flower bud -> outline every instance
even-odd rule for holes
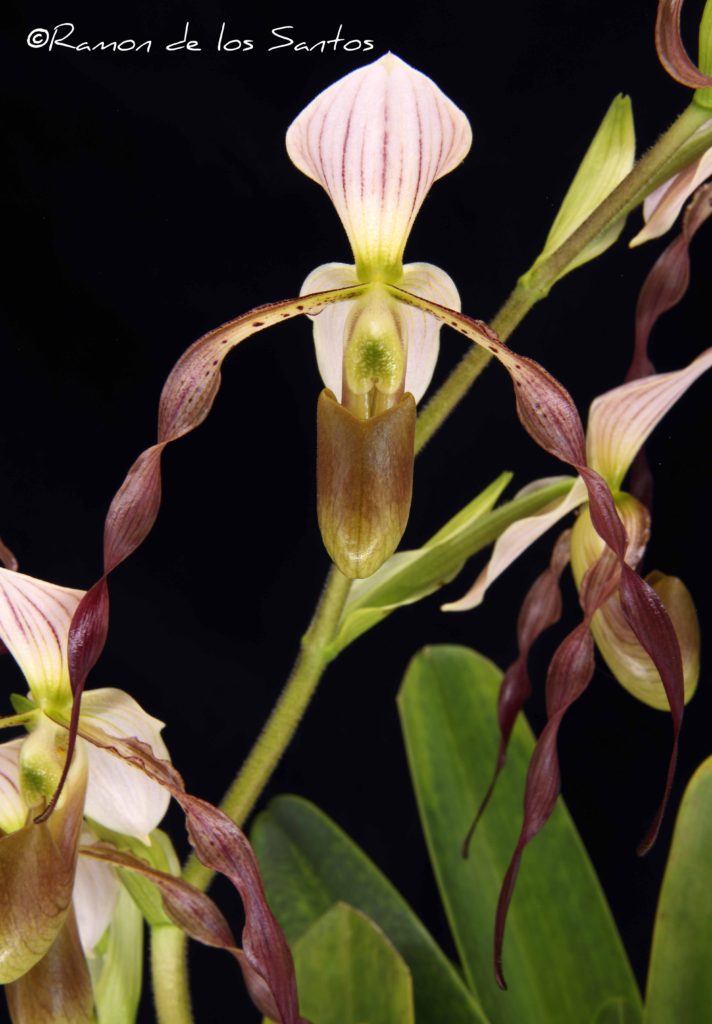
[[[338,403],[331,391],[325,389],[320,395],[317,412],[317,507],[320,530],[329,555],[341,571],[350,578],[369,577],[396,549],[407,524],[412,492],[416,411],[414,398],[408,392],[396,405],[377,415],[364,419],[359,418]]]

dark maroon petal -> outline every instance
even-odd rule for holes
[[[655,43],[658,56],[665,70],[680,84],[693,88],[701,88],[712,86],[712,78],[702,73],[689,56],[682,42],[680,20],[683,0],[659,0],[655,30]]]
[[[501,736],[497,760],[492,779],[463,843],[463,856],[468,857],[470,843],[477,825],[492,796],[498,777],[506,762],[507,747],[517,717],[531,694],[531,684],[528,669],[528,658],[531,647],[540,635],[560,619],[562,603],[559,583],[561,574],[569,561],[570,530],[566,530],[558,538],[553,549],[549,567],[537,578],[526,595],[519,614],[517,625],[518,658],[507,669],[500,688],[498,703],[498,722]]]
[[[545,825],[554,809],[560,790],[560,774],[557,750],[558,729],[568,708],[582,695],[592,678],[595,664],[593,639],[589,628],[594,612],[604,604],[616,589],[619,573],[616,560],[608,550],[587,572],[582,582],[580,598],[584,613],[581,623],[571,631],[556,650],[548,669],[546,687],[548,721],[536,744],[528,770],[525,790],[523,823],[517,843],[501,889],[496,912],[494,935],[494,970],[496,979],[501,988],[506,988],[502,964],[502,952],[506,919],[524,849]]]
[[[243,951],[237,947],[230,927],[216,904],[206,895],[182,879],[157,870],[129,852],[120,851],[105,843],[99,843],[81,848],[80,852],[84,855],[142,875],[156,885],[161,895],[164,908],[173,923],[193,939],[207,946],[222,949],[234,956],[242,970],[245,982],[257,1008],[262,1014],[274,1021],[280,1021],[280,1011],[273,998],[271,988],[261,972],[256,969]],[[308,1024],[301,1019],[299,1024]]]
[[[657,320],[663,313],[677,305],[685,295],[689,284],[690,270],[689,246],[696,232],[712,213],[712,183],[700,187],[694,194],[685,210],[681,232],[658,258],[648,275],[640,291],[636,307],[634,356],[625,377],[625,382],[649,375],[656,371],[647,353],[649,336]]]
[[[245,912],[245,922],[242,934],[243,949],[238,957],[251,996],[261,1000],[257,1008],[282,1024],[301,1024],[293,960],[283,933],[268,905],[255,855],[244,833],[221,811],[205,801],[186,793],[181,776],[170,763],[156,757],[148,745],[136,739],[112,736],[94,724],[82,722],[78,731],[82,737],[133,765],[169,791],[184,811],[189,838],[199,860],[206,866],[225,875],[239,892]],[[200,913],[193,896],[189,901],[184,890],[171,889],[174,898],[173,911],[187,915],[180,925],[192,934],[188,927],[193,913]],[[214,914],[206,926],[215,941],[211,943],[233,951],[234,943]],[[218,941],[222,935],[229,947]],[[206,937],[194,936],[205,942]]]
[[[624,566],[621,573],[620,588],[621,606],[631,629],[636,622],[635,634],[638,641],[653,661],[660,675],[670,707],[673,727],[673,745],[669,763],[664,792],[659,808],[647,833],[638,848],[639,855],[647,853],[656,840],[665,811],[676,768],[679,735],[684,709],[684,684],[677,685],[677,674],[681,669],[682,659],[678,638],[667,611],[653,588],[630,567]]]
[[[657,259],[641,288],[636,307],[634,355],[625,377],[626,382],[650,375],[656,371],[648,353],[648,343],[650,334],[659,317],[679,303],[686,293],[689,284],[690,272],[689,246],[697,230],[712,213],[712,184],[700,186],[685,209],[681,232]],[[638,453],[631,469],[628,486],[628,491],[648,508],[652,506],[653,478],[643,449]]]

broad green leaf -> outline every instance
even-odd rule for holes
[[[380,927],[399,952],[412,974],[417,1024],[486,1024],[486,1018],[454,968],[404,900],[369,859],[336,824],[313,805],[299,797],[283,796],[272,801],[267,810],[258,816],[253,826],[251,838],[264,879],[269,902],[290,943],[294,945],[314,922],[339,901],[347,902],[362,911]]]
[[[301,1013],[314,1024],[414,1024],[413,994],[410,973],[402,958],[380,929],[364,914],[345,904],[339,902],[311,926],[295,945],[294,954]]]
[[[362,634],[398,608],[422,599],[452,580],[462,568],[467,559],[490,544],[512,523],[520,518],[534,514],[567,492],[573,485],[574,479],[561,478],[547,487],[520,496],[494,509],[494,505],[511,478],[511,474],[503,473],[478,496],[455,516],[419,549],[396,553],[368,579],[355,581],[351,588],[336,637],[326,650],[326,656],[331,659]]]
[[[521,824],[524,780],[533,745],[532,733],[523,718],[515,726],[504,771],[473,839],[468,861],[461,858],[462,841],[491,779],[499,740],[496,710],[501,671],[487,659],[466,648],[442,646],[425,649],[410,663],[398,700],[410,766],[422,821],[441,895],[468,980],[493,1024],[566,1024],[595,1021],[608,1003],[628,1004],[628,1021],[640,1021],[640,998],[619,937],[602,892],[571,819],[561,800],[544,830],[526,850],[508,918],[504,946],[504,969],[510,990],[501,992],[494,981],[492,962],[493,929],[497,897]]]
[[[573,233],[607,197],[631,170],[635,161],[635,132],[630,97],[619,95],[614,98],[587,151],[568,190],[547,237],[544,247],[531,269],[523,276],[524,283],[535,268],[560,248]],[[586,246],[559,275],[559,279],[567,273],[603,253],[617,240],[625,224],[625,217],[616,220]]]
[[[647,988],[644,1020],[648,1024],[668,1024],[679,1021],[685,1024],[707,1024],[712,1018],[712,758],[708,758],[697,770],[687,787],[678,816],[657,910]]]

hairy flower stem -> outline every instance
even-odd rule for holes
[[[187,969],[185,935],[179,928],[169,924],[151,927],[151,970],[153,995],[157,1020],[162,1024],[193,1024]]]
[[[517,283],[516,287],[490,324],[501,338],[506,341],[536,302],[546,297],[555,281],[586,245],[615,221],[635,208],[647,194],[679,169],[682,151],[687,164],[712,145],[712,130],[691,138],[710,115],[692,103],[640,160],[618,186],[560,247]],[[328,664],[323,652],[336,634],[341,613],[349,593],[350,583],[338,570],[332,568],[293,669],[284,689],[252,751],[224,798],[221,807],[238,825],[243,825],[291,740]],[[416,454],[423,448],[465,395],[492,357],[487,351],[473,345],[418,416],[415,445]],[[184,879],[204,891],[214,874],[192,856],[185,867]],[[170,947],[166,939],[163,943],[165,954],[174,956],[171,972],[185,971],[185,938],[178,932]],[[190,1016],[182,1017],[158,1011],[159,1024],[190,1022]]]

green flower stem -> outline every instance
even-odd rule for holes
[[[332,567],[311,623],[302,640],[301,649],[291,674],[269,718],[243,766],[221,803],[221,808],[237,825],[242,825],[250,813],[280,759],[290,742],[312,697],[327,664],[325,651],[335,634],[352,582],[337,569]],[[186,866],[183,878],[204,891],[214,874],[193,855]]]
[[[168,924],[151,927],[151,967],[153,994],[157,1021],[161,1024],[193,1024],[193,1019],[188,979],[185,935],[179,928]]]
[[[653,189],[700,155],[712,144],[712,129],[693,135],[710,116],[710,112],[692,103],[676,120],[654,145],[635,165],[617,187],[567,239],[559,248],[521,279],[502,308],[490,323],[502,341],[507,339],[533,306],[547,295],[553,284],[584,248],[609,226],[636,207]],[[481,347],[473,347],[466,354],[420,414],[416,430],[416,451],[420,451],[442,424],[493,357]]]
[[[506,340],[534,305],[545,296],[558,277],[591,240],[639,204],[652,189],[680,168],[680,154],[683,149],[685,162],[690,162],[712,144],[709,132],[701,133],[698,139],[690,138],[709,116],[709,112],[691,104],[606,199],[557,250],[522,279],[490,324],[502,340]],[[293,736],[328,664],[323,652],[335,636],[351,582],[333,567],[292,672],[259,738],[220,806],[240,826],[246,820]],[[190,1021],[190,1011],[167,1010],[172,996],[184,1007],[189,1007],[184,935],[167,931],[154,949],[154,987],[160,1024],[184,1024]],[[418,453],[456,407],[492,357],[478,346],[470,349],[422,411],[417,422],[415,448]],[[192,855],[186,866],[183,878],[204,891],[214,875]],[[156,983],[156,974],[165,971],[165,978]]]

